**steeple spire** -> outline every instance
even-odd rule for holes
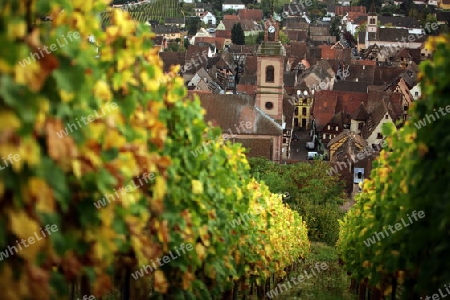
[[[376,9],[375,0],[372,0],[372,1],[369,11],[369,15],[376,15]]]

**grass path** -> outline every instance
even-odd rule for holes
[[[325,263],[328,265],[328,269],[317,274],[317,275],[305,280],[297,285],[291,284],[292,288],[271,299],[288,300],[318,300],[356,300],[355,296],[351,295],[348,289],[350,285],[350,281],[344,269],[338,264],[338,256],[335,248],[321,243],[312,243],[311,247],[312,251],[311,255],[306,259],[305,270],[309,270],[314,269],[316,263]],[[294,277],[300,275],[299,271]]]

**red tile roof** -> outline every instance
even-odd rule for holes
[[[335,8],[335,14],[339,16],[343,16],[344,15],[348,12],[355,12],[366,13],[366,7],[364,6],[348,6],[336,5]]]
[[[218,37],[219,37],[227,39],[231,39],[231,30],[216,30],[215,34],[217,38]]]
[[[313,106],[311,112],[315,120],[318,131],[322,131],[323,127],[332,119],[335,114],[338,97],[339,92],[324,90],[314,93],[314,99]]]
[[[239,17],[236,15],[224,15],[223,18],[223,20],[239,20]]]
[[[246,19],[257,21],[261,21],[263,16],[263,11],[260,9],[242,9],[238,11],[238,15],[241,20]]]

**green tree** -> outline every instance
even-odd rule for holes
[[[287,35],[284,31],[280,31],[279,34],[279,39],[281,42],[281,43],[285,45],[290,43],[290,40]]]
[[[316,161],[313,163],[300,163],[289,165],[284,165],[276,164],[264,158],[252,158],[249,160],[252,175],[257,179],[262,181],[267,184],[272,192],[284,194],[285,202],[293,209],[299,212],[305,220],[309,229],[308,234],[311,241],[325,242],[330,245],[334,245],[337,240],[339,232],[338,221],[343,215],[340,208],[343,203],[345,197],[344,190],[344,186],[337,176],[328,176],[326,173],[330,166],[328,162],[320,161]]]
[[[187,17],[186,20],[186,27],[189,35],[191,36],[196,34],[201,27],[202,22],[200,18],[198,17]]]
[[[180,51],[181,48],[179,43],[175,41],[173,41],[169,43],[167,48],[164,50],[167,51],[172,52],[176,52]]]
[[[337,41],[338,40],[340,39],[340,32],[341,32],[339,27],[341,26],[341,17],[337,16],[335,18],[334,16],[331,22],[330,29],[330,35],[335,36]]]
[[[242,28],[240,23],[235,23],[232,28],[232,32],[231,30],[232,35],[231,39],[233,44],[238,45],[244,45],[245,43],[245,37],[244,32]]]
[[[245,37],[245,45],[260,45],[264,38],[264,33],[262,32],[260,32],[257,34],[250,35]]]

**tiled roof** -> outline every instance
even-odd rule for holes
[[[238,15],[241,20],[246,19],[257,21],[261,21],[263,16],[263,11],[260,9],[242,9],[238,11]]]
[[[307,43],[303,41],[291,41],[290,48],[291,52],[291,56],[292,56],[303,59],[304,58],[306,58],[307,50]]]
[[[365,107],[364,102],[361,102],[359,107],[353,114],[351,118],[354,120],[359,121],[365,121],[368,119],[369,115]]]
[[[203,53],[208,53],[209,49],[209,46],[203,46],[189,45],[187,50],[186,53],[186,63],[190,63],[192,67],[188,71],[191,73],[196,73],[199,69],[208,67],[207,66],[207,58],[203,57]],[[196,64],[191,63],[194,62]],[[194,65],[198,64],[197,66]]]
[[[216,46],[217,49],[222,50],[224,49],[225,45],[225,38],[221,37],[195,37],[195,43],[201,42],[205,42]]]
[[[236,125],[243,121],[252,123],[251,127],[246,134],[257,135],[282,135],[282,128],[277,123],[254,106],[255,100],[254,98],[246,95],[222,94],[216,95],[204,94],[200,96],[201,105],[206,111],[205,120],[211,122],[216,126],[220,126],[225,132],[229,129],[236,134],[237,132],[235,128]]]
[[[254,75],[256,74],[257,70],[257,56],[255,55],[249,55],[251,56],[247,56],[245,60],[244,71],[245,74]]]
[[[314,96],[314,100],[311,112],[316,122],[316,125],[319,132],[322,131],[323,127],[332,119],[335,114],[335,110],[338,99],[338,93],[336,92],[323,90],[315,93]]]
[[[364,139],[365,139],[369,138],[380,122],[388,112],[388,110],[387,106],[385,102],[386,97],[380,101],[378,106],[371,112],[369,117],[368,120],[363,128],[362,127],[361,134]]]
[[[239,20],[239,16],[238,15],[234,15],[235,14],[231,15],[225,15],[223,16],[223,20]]]
[[[383,26],[387,24],[393,24],[391,25],[395,27],[414,28],[420,28],[422,27],[418,21],[411,17],[404,17],[384,16],[380,16],[379,15],[378,20],[379,21],[381,26]]]
[[[174,65],[178,65],[183,66],[185,63],[186,59],[185,52],[171,52],[167,51],[169,52],[160,52],[159,54],[163,63],[163,68],[164,72],[168,72],[170,70],[170,66]]]
[[[342,81],[339,81],[334,83],[333,90],[335,91],[352,92],[363,93],[367,93],[367,87],[371,84],[367,82]]]
[[[246,155],[249,157],[263,157],[272,160],[272,153],[273,145],[272,140],[268,139],[236,139],[236,143],[241,143],[243,147],[247,149]]]
[[[291,29],[285,31],[285,32],[290,40],[293,41],[304,41],[307,39],[308,35],[307,31],[304,31],[290,30]]]
[[[229,30],[216,30],[215,34],[217,38],[218,37],[227,39],[231,39],[231,31]]]
[[[337,92],[338,94],[338,101],[336,107],[336,112],[341,112],[341,111],[346,114],[344,115],[350,117],[351,115],[355,113],[355,112],[358,108],[361,102],[367,103],[368,95],[367,93],[347,92]]]
[[[398,78],[400,77],[404,70],[402,68],[396,67],[390,67],[378,66],[375,68],[374,75],[374,80],[373,84],[376,85],[382,85],[389,84],[393,82]]]
[[[335,8],[335,14],[339,16],[343,16],[344,15],[348,12],[357,12],[366,13],[366,7],[364,6],[348,6],[336,5]]]
[[[245,20],[234,19],[232,20],[225,20],[225,19],[222,21],[225,27],[225,30],[227,30],[231,31],[234,24],[240,23],[242,28],[244,32],[247,31],[261,30],[262,28],[256,21],[252,20],[245,19]]]
[[[345,154],[353,156],[360,152],[363,148],[367,146],[367,143],[361,136],[349,131],[348,129],[343,129],[345,130],[330,141],[327,146],[329,148],[333,144],[344,139],[345,139],[344,143],[338,148],[337,148],[333,157],[333,161],[345,161]]]

